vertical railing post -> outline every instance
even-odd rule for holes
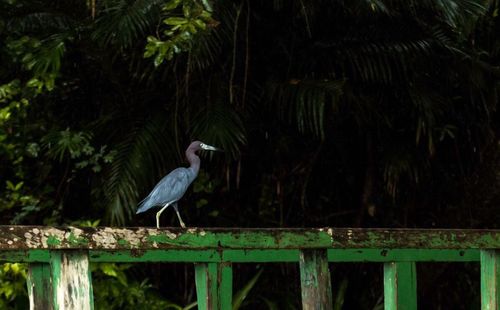
[[[55,310],[93,310],[93,295],[90,268],[89,267],[88,253],[80,251],[61,251],[51,251],[50,261],[52,280],[53,300]]]
[[[28,269],[27,282],[27,286],[30,305],[30,310],[53,310],[53,300],[50,264],[46,263],[30,263]]]
[[[481,306],[482,310],[498,310],[500,306],[500,251],[496,250],[481,250],[480,258],[481,280]]]
[[[384,304],[385,310],[413,310],[417,309],[417,291],[416,268],[415,262],[389,262],[384,264]]]
[[[330,272],[328,266],[327,254],[326,250],[302,250],[300,253],[300,272],[301,284],[302,304],[304,310],[329,310],[333,308],[332,297]]]
[[[229,263],[197,263],[195,266],[195,274],[197,297],[198,305],[198,309],[203,310],[228,310],[232,309],[232,265]]]

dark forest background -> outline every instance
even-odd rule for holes
[[[500,74],[499,0],[230,0],[54,0],[0,0],[0,223],[6,225],[155,226],[154,211],[135,216],[136,205],[163,176],[178,165],[187,165],[183,152],[193,139],[223,148],[224,154],[203,154],[201,174],[180,203],[180,211],[188,226],[211,227],[324,227],[499,228],[500,176],[499,122],[497,109]],[[96,309],[181,309],[195,300],[192,264],[95,264],[93,268]],[[479,309],[479,273],[477,264],[419,264],[419,305],[425,309]],[[299,309],[300,299],[297,264],[272,264],[264,266],[244,265],[235,266],[235,289],[248,292],[241,309]],[[331,266],[336,309],[383,309],[382,267],[377,264],[336,264]],[[25,265],[5,263],[0,270],[0,308],[26,309]],[[174,211],[163,212],[162,226],[178,226]]]

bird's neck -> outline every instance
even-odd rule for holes
[[[195,174],[195,177],[198,173],[200,168],[200,158],[194,153],[187,153],[186,155],[187,159],[190,164],[190,168],[192,169]]]

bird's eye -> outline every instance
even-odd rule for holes
[[[200,143],[200,147],[204,148],[203,147],[206,145],[204,143]]]

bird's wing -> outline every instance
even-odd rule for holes
[[[139,205],[138,213],[143,212],[155,206],[163,205],[177,201],[182,197],[192,181],[188,169],[184,168],[177,168],[161,179],[151,192]]]

